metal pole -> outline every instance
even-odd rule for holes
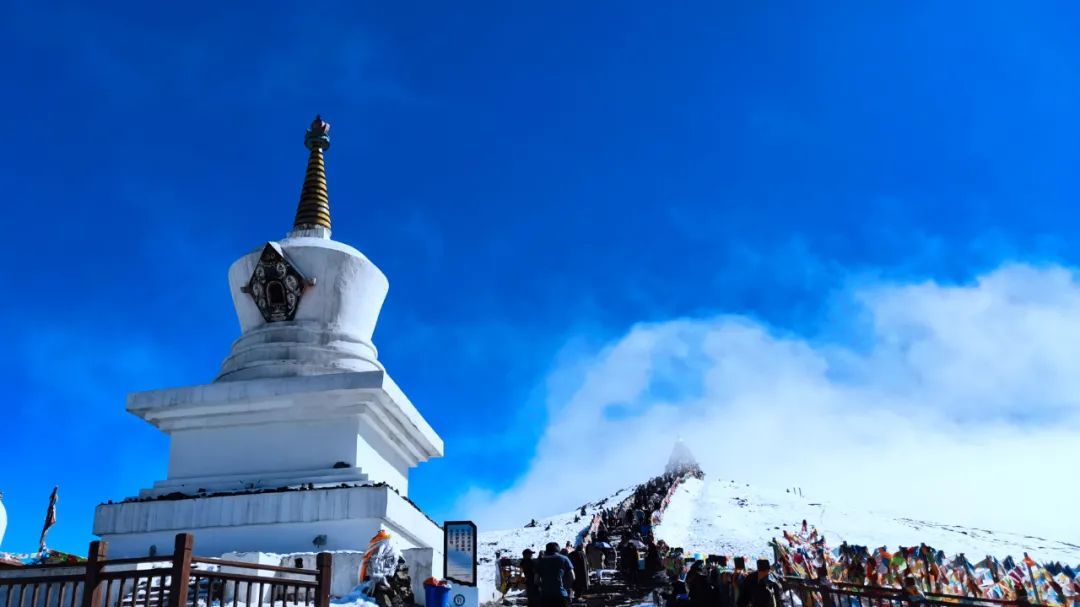
[[[1025,554],[1025,565],[1028,571],[1029,575],[1032,581],[1032,585],[1035,596],[1036,602],[1041,604],[1042,603],[1039,592],[1038,587],[1035,580],[1031,566],[1026,561],[1028,557],[1026,553]]]

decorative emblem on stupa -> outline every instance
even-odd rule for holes
[[[264,319],[268,322],[292,320],[300,303],[304,288],[309,282],[288,260],[277,243],[270,242],[265,246],[252,274],[246,290],[253,298]]]

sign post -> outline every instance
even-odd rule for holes
[[[444,577],[454,584],[450,594],[451,607],[478,607],[477,576],[477,527],[472,521],[449,521],[444,524]]]

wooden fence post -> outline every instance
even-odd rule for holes
[[[332,577],[332,554],[327,552],[322,552],[317,554],[316,565],[318,570],[317,583],[316,607],[329,607],[330,603],[330,593]]]
[[[193,535],[186,533],[176,534],[170,576],[169,599],[169,607],[186,607],[188,596],[188,589],[191,570],[191,562],[193,546]]]
[[[89,547],[86,565],[82,601],[82,607],[101,607],[101,600],[100,577],[107,554],[107,541],[92,541]]]

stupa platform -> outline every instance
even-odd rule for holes
[[[127,410],[170,434],[172,440],[168,477],[139,492],[141,497],[238,491],[305,485],[325,486],[369,481],[386,483],[407,495],[408,469],[443,453],[443,442],[384,370],[310,376],[225,382],[129,394]]]

